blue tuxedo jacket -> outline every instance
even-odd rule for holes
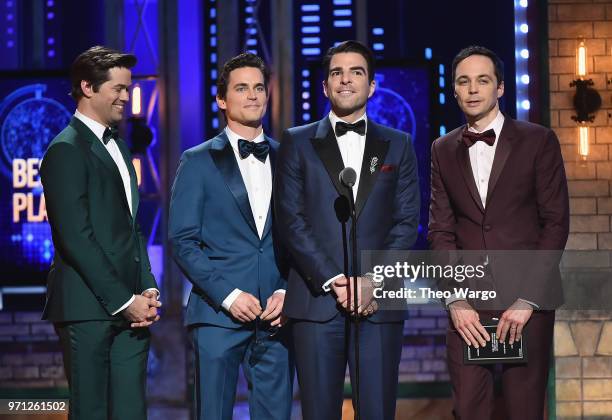
[[[262,307],[276,289],[286,288],[286,282],[281,275],[277,264],[278,259],[272,236],[272,202],[267,217],[263,238],[259,238],[249,202],[247,191],[229,140],[224,132],[216,137],[184,152],[182,156],[172,190],[169,220],[169,238],[175,260],[193,286],[189,299],[185,321],[187,325],[203,323],[233,328],[245,325],[234,320],[221,306],[224,299],[236,288],[252,294],[260,300]],[[266,137],[271,145],[269,157],[273,172],[278,143]]]
[[[320,121],[285,131],[280,147],[274,186],[275,223],[290,254],[290,268],[284,311],[289,317],[323,322],[332,319],[338,312],[333,294],[324,292],[321,287],[329,279],[343,272],[343,254],[342,231],[333,205],[338,196],[348,193],[339,181],[338,174],[345,167],[328,116]],[[366,140],[356,202],[358,255],[364,250],[409,250],[416,240],[419,216],[419,196],[416,159],[409,134],[377,124],[368,118]],[[380,322],[404,319],[403,312],[379,311],[369,319]],[[362,273],[358,260],[356,267],[358,273]]]

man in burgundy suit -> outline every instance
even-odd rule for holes
[[[484,250],[525,251],[564,250],[569,230],[569,209],[567,185],[559,143],[553,131],[541,126],[511,119],[500,112],[498,101],[504,92],[503,64],[497,55],[484,47],[473,46],[460,51],[453,61],[453,80],[456,99],[468,123],[436,140],[432,147],[430,220],[428,237],[432,250]],[[502,380],[506,414],[509,419],[542,419],[554,324],[555,310],[563,301],[558,265],[553,264],[554,275],[547,279],[546,287],[535,285],[531,288],[515,287],[511,305],[492,312],[478,311],[467,300],[451,299],[446,301],[451,323],[447,336],[448,364],[453,391],[455,417],[459,419],[492,420],[494,404],[493,369],[484,365],[468,365],[463,363],[463,342],[478,348],[491,338],[480,322],[486,316],[496,316],[500,319],[496,333],[502,343],[508,338],[510,345],[524,334],[528,353],[527,364],[502,364]],[[516,276],[510,282],[522,283]]]

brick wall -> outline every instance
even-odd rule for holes
[[[63,369],[62,357],[57,336],[51,324],[45,321],[40,320],[40,312],[6,312],[0,312],[0,395],[2,388],[66,388],[67,384]]]
[[[612,212],[611,186],[612,172],[612,128],[610,123],[612,107],[612,86],[607,82],[612,76],[612,1],[586,0],[548,0],[549,20],[550,114],[552,127],[560,139],[569,184],[571,220],[567,250],[612,250],[611,216]],[[612,418],[612,314],[608,312],[578,311],[558,311],[555,332],[557,418]],[[568,85],[575,77],[575,50],[578,37],[585,39],[588,53],[588,74],[602,98],[602,106],[590,128],[590,153],[586,162],[579,162],[577,154],[578,128],[570,116],[575,115],[572,103],[575,90]],[[582,268],[594,268],[587,256]],[[568,273],[577,279],[576,273]]]

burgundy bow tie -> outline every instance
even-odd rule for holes
[[[462,135],[462,140],[466,147],[470,147],[474,144],[479,141],[483,141],[491,147],[495,143],[496,137],[494,130],[490,129],[484,132],[480,133],[473,132],[466,129]]]

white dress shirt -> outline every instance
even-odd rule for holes
[[[75,110],[74,116],[86,125],[90,129],[103,145],[115,163],[120,174],[124,188],[125,193],[130,212],[134,218],[132,204],[132,196],[130,176],[128,168],[121,152],[114,138],[111,138],[105,145],[102,139],[104,132],[107,127]],[[135,294],[129,300],[111,315],[115,315],[129,306],[135,299]],[[158,289],[153,288],[143,291],[143,293],[153,290],[157,293],[158,300],[160,293]]]
[[[350,167],[354,169],[357,175],[356,181],[353,187],[353,193],[355,200],[357,196],[359,184],[366,139],[366,135],[361,135],[353,131],[348,131],[343,135],[336,138],[343,162],[345,167]],[[331,285],[335,280],[345,275],[341,273],[326,281],[323,286],[323,290],[327,292],[331,291]],[[334,114],[331,110],[328,116],[335,136],[335,126],[337,122],[342,121],[346,122]],[[356,123],[362,120],[366,120],[366,133],[367,135],[367,117],[365,113],[352,123]]]
[[[478,141],[469,148],[469,157],[473,175],[483,206],[486,206],[486,201],[488,190],[488,185],[496,149],[504,121],[504,117],[502,113],[498,111],[498,113],[494,120],[480,132],[484,132],[490,129],[494,130],[496,138],[494,143],[491,147],[483,141]],[[469,126],[468,130],[473,132],[480,133],[475,128]]]
[[[259,237],[262,238],[270,206],[272,193],[272,175],[269,155],[263,163],[252,154],[242,159],[239,152],[238,142],[242,138],[226,126],[225,131],[233,150],[241,175],[243,181],[247,191],[249,202]],[[224,309],[228,310],[242,291],[236,288],[226,297],[222,303]],[[251,141],[258,143],[266,140],[262,131],[259,135]],[[286,292],[283,288],[274,292]]]

